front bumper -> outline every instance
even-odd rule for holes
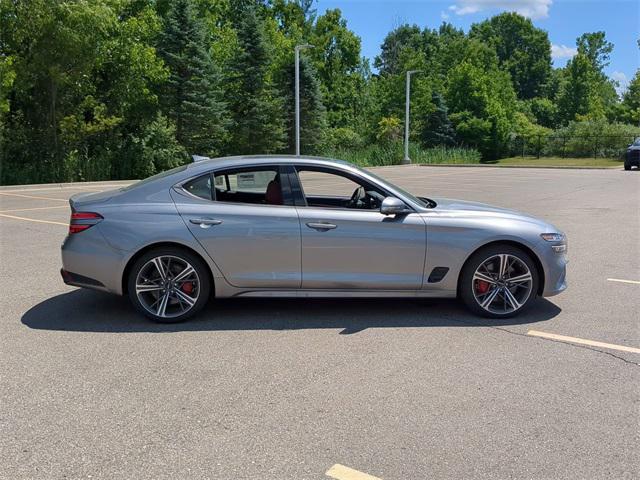
[[[554,252],[549,244],[540,246],[548,251],[541,259],[545,275],[544,289],[542,295],[544,297],[548,297],[560,294],[567,288],[566,271],[568,260],[566,253],[558,253]]]
[[[625,165],[633,166],[637,166],[640,167],[640,149],[635,149],[631,150],[627,150],[625,157]]]

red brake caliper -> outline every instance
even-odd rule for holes
[[[488,282],[481,280],[476,280],[475,289],[478,294],[482,294],[486,293],[489,289],[490,284]]]
[[[192,282],[186,282],[182,284],[181,288],[184,293],[191,294],[193,290],[194,286]]]

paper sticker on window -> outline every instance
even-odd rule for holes
[[[249,188],[253,188],[256,186],[255,175],[254,173],[242,173],[237,175],[237,181],[239,189],[243,188],[245,189]]]

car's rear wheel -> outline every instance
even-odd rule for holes
[[[624,166],[624,170],[629,171],[627,170],[631,170],[631,166],[630,164],[626,164],[625,162]]]
[[[149,251],[137,259],[130,271],[128,282],[128,294],[135,308],[142,313],[155,321],[163,323],[173,323],[182,321],[194,315],[203,308],[208,299],[210,291],[210,280],[207,267],[200,258],[184,250],[177,248],[162,248]]]
[[[494,245],[477,251],[465,265],[460,280],[460,296],[469,309],[482,316],[493,318],[506,318],[514,316],[526,309],[536,297],[539,281],[537,268],[529,255],[521,249],[508,245]]]

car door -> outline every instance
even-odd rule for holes
[[[174,188],[172,194],[179,212],[191,232],[211,257],[231,285],[244,288],[277,288],[286,289],[299,288],[301,284],[300,250],[301,244],[299,221],[287,187],[282,184],[279,165],[225,169],[208,173]]]
[[[368,289],[391,290],[419,290],[422,286],[426,247],[426,223],[417,213],[390,215],[381,214],[377,205],[371,205],[367,208],[350,208],[346,206],[353,189],[360,187],[377,190],[377,194],[382,198],[388,194],[360,178],[339,170],[325,167],[317,168],[301,165],[297,165],[291,181],[299,184],[291,186],[294,192],[301,191],[303,205],[297,206],[301,224],[302,256],[302,289]]]

